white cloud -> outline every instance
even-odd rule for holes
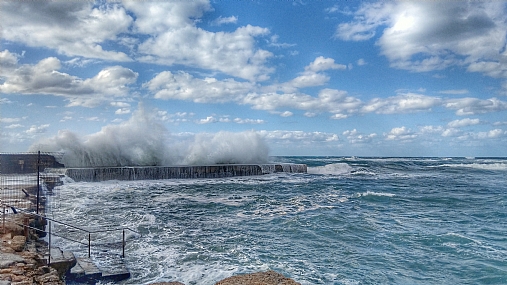
[[[406,141],[410,141],[417,137],[417,134],[416,134],[409,129],[404,126],[400,127],[392,128],[390,132],[386,134],[385,132],[384,136],[385,136],[387,140],[395,140]]]
[[[488,113],[493,112],[498,112],[507,110],[507,102],[502,101],[496,98],[491,98],[486,100],[475,98],[461,98],[457,99],[450,99],[446,100],[444,106],[447,108],[455,110],[457,115],[472,115]]]
[[[357,60],[357,65],[359,66],[363,66],[367,64],[367,63],[364,59],[360,58],[362,59]]]
[[[346,136],[349,143],[353,144],[368,143],[372,141],[377,135],[376,133],[366,134],[361,133],[359,132],[355,129],[351,130],[347,130],[343,132],[343,135]]]
[[[355,12],[353,20],[348,23],[343,23],[338,26],[335,36],[340,39],[357,41],[371,39],[379,28],[383,29],[382,34],[377,42],[382,54],[389,59],[393,67],[403,69],[420,72],[443,69],[453,65],[468,66],[468,70],[472,72],[481,72],[493,77],[507,77],[507,63],[501,60],[505,45],[507,32],[507,25],[504,2],[420,1],[401,1],[399,2],[387,2],[365,3]]]
[[[147,83],[142,86],[155,93],[155,98],[168,100],[173,99],[186,100],[198,103],[211,103],[236,101],[240,100],[242,96],[254,88],[254,84],[250,82],[240,82],[230,79],[218,80],[214,78],[206,78],[202,79],[196,78],[188,73],[184,72],[173,73],[169,71],[165,71],[160,73]]]
[[[61,68],[61,62],[56,58],[50,57],[44,59],[33,65],[23,65],[19,66],[10,73],[4,76],[5,80],[0,86],[0,92],[9,93],[32,94],[46,94],[59,96],[63,96],[70,101],[71,106],[80,106],[92,107],[97,105],[106,100],[119,96],[127,95],[129,91],[128,85],[133,84],[137,79],[138,74],[127,68],[119,66],[106,67],[95,76],[88,79],[84,79],[57,71]]]
[[[22,118],[14,118],[4,117],[0,117],[0,123],[12,123],[19,122],[24,119]]]
[[[238,20],[239,19],[235,16],[226,17],[218,16],[220,17],[216,19],[211,22],[211,25],[214,26],[219,26],[225,24],[236,24]]]
[[[125,102],[113,101],[114,102],[110,102],[110,105],[114,107],[125,108],[129,108],[131,105],[130,104]]]
[[[293,113],[289,111],[285,111],[281,113],[280,116],[283,117],[288,117],[293,116]]]
[[[32,125],[29,129],[25,131],[25,133],[30,134],[45,133],[49,127],[51,125],[47,124],[42,124],[44,125],[35,126],[37,125]]]
[[[448,127],[455,128],[465,127],[475,125],[480,124],[480,120],[479,119],[475,119],[465,118],[466,119],[456,120],[452,121],[448,123]]]
[[[261,119],[246,119],[236,118],[233,120],[235,123],[242,124],[263,124],[267,122]]]
[[[493,139],[505,136],[507,135],[507,131],[503,131],[502,129],[496,129],[486,132],[480,132],[476,134],[475,135],[476,138],[481,139]]]
[[[363,106],[361,111],[364,113],[369,113],[373,112],[381,114],[410,113],[414,112],[427,111],[431,110],[432,107],[439,106],[442,104],[442,98],[434,97],[411,93],[407,93],[405,94],[401,94],[393,97],[383,98],[377,98],[373,99],[369,102]]]
[[[119,108],[121,109],[117,109],[115,112],[116,115],[121,115],[130,114],[131,112],[132,111],[128,108]]]
[[[7,50],[3,50],[5,51],[0,51],[0,75],[5,75],[16,67],[18,63],[18,59],[20,56]]]
[[[305,67],[305,71],[316,72],[314,73],[319,72],[331,69],[336,69],[343,70],[347,68],[347,66],[342,64],[336,64],[333,58],[324,58],[323,56],[319,56],[311,63],[307,66]]]
[[[24,125],[18,124],[12,124],[5,127],[7,129],[21,128],[25,126]]]
[[[79,56],[118,61],[128,61],[132,60],[123,52],[104,50],[104,42],[117,40],[119,34],[127,32],[133,20],[119,4],[105,4],[96,6],[91,2],[84,1],[80,2],[54,2],[50,1],[38,2],[1,1],[0,16],[2,20],[2,39],[10,41],[20,42],[32,47],[41,47],[53,49],[68,56]]]
[[[392,3],[377,2],[379,3],[371,3],[362,5],[355,13],[353,22],[349,23],[340,23],[334,36],[337,38],[344,40],[357,41],[362,41],[370,39],[375,36],[375,31],[377,27],[389,23],[389,17],[395,7]]]
[[[270,33],[268,29],[249,25],[237,28],[234,32],[210,32],[196,26],[196,20],[200,19],[204,14],[212,9],[209,1],[181,1],[160,3],[156,2],[151,3],[130,1],[124,3],[128,10],[133,11],[137,17],[134,24],[136,32],[150,36],[145,41],[139,44],[138,49],[139,55],[138,59],[142,61],[166,65],[180,64],[219,71],[229,75],[253,81],[262,81],[268,79],[270,74],[275,69],[266,66],[267,60],[274,55],[270,52],[256,47],[256,38],[266,36]]]
[[[442,94],[455,95],[460,95],[467,94],[470,92],[466,89],[460,89],[458,90],[443,90],[438,93]]]
[[[218,121],[215,117],[211,116],[208,116],[208,117],[204,119],[200,119],[197,123],[202,124],[206,124],[218,122]]]
[[[259,131],[259,134],[269,140],[275,141],[279,141],[292,142],[297,141],[304,142],[310,144],[314,142],[332,142],[339,141],[338,135],[332,133],[318,132],[291,131],[280,130],[270,131],[262,130],[264,131]]]

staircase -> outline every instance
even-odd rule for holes
[[[73,253],[69,251],[63,251],[59,248],[51,248],[51,255],[45,256],[50,266],[58,270],[61,274],[66,276],[65,278],[67,284],[95,284],[100,281],[114,282],[124,280],[130,278],[130,273],[126,267],[123,259],[121,255],[104,252],[98,253],[92,257],[75,257]]]

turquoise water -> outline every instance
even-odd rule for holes
[[[210,284],[232,275],[272,269],[303,284],[507,284],[507,159],[444,158],[351,158],[329,157],[275,157],[276,162],[307,163],[309,174],[292,174],[280,173],[262,176],[221,179],[138,181],[111,181],[99,183],[68,183],[56,189],[50,201],[53,218],[92,228],[106,224],[129,226],[142,234],[128,234],[125,260],[133,276],[124,284],[145,284],[157,281],[178,281],[188,284]],[[61,244],[75,250],[77,246]]]

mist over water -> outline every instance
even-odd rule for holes
[[[82,137],[70,130],[60,130],[56,136],[45,139],[31,146],[29,151],[63,152],[64,154],[61,162],[67,167],[92,167],[105,166],[109,167],[126,166],[147,166],[192,165],[222,164],[231,163],[264,163],[268,162],[269,148],[263,137],[253,131],[248,131],[236,133],[222,131],[215,134],[200,133],[195,135],[194,141],[189,143],[179,142],[168,144],[170,133],[154,116],[145,111],[143,107],[139,108],[128,121],[118,124],[107,125],[96,133]]]

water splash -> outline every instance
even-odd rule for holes
[[[94,167],[101,166],[108,167],[131,166],[165,166],[183,164],[187,165],[237,163],[266,163],[268,159],[268,147],[263,137],[253,131],[249,131],[237,133],[227,132],[221,132],[214,134],[196,134],[193,143],[186,143],[187,147],[180,147],[184,143],[178,142],[169,144],[169,131],[152,115],[140,106],[128,121],[118,124],[107,125],[98,132],[87,136],[81,137],[70,130],[60,130],[56,136],[45,139],[31,146],[29,151],[55,151],[64,153],[61,162],[67,167]]]

